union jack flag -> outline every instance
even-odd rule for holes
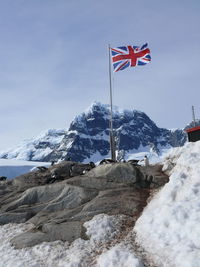
[[[113,63],[114,72],[116,72],[120,70],[123,70],[128,67],[134,67],[140,65],[145,65],[151,61],[150,50],[148,47],[148,45],[147,43],[140,47],[138,46],[133,46],[127,45],[129,46],[123,46],[115,48],[111,48],[112,63]]]

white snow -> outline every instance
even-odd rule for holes
[[[155,264],[166,267],[200,267],[200,228],[199,224],[200,220],[200,141],[195,143],[187,143],[184,147],[171,150],[166,158],[164,168],[171,173],[170,180],[154,198],[145,209],[142,215],[137,221],[134,229],[136,232],[138,242],[144,247],[146,251],[150,253],[155,263]]]
[[[107,110],[109,114],[110,110],[110,105],[106,104],[103,104],[99,102],[95,101],[87,108],[86,108],[84,112],[82,113],[86,115],[87,115],[91,113],[93,113],[94,108],[98,107],[99,108],[103,110],[103,111],[106,110]]]
[[[155,164],[162,161],[163,159],[163,157],[165,157],[169,150],[169,149],[165,147],[161,147],[163,148],[159,150],[159,155],[155,152],[150,150],[149,146],[141,146],[136,150],[137,149],[131,150],[130,150],[125,154],[125,158],[127,161],[132,159],[143,160],[145,155],[149,158],[150,165],[151,164]],[[142,163],[143,162],[139,163],[142,164]]]
[[[137,259],[133,253],[122,245],[117,246],[106,251],[106,248],[115,236],[120,230],[124,217],[123,215],[113,216],[103,214],[99,214],[83,225],[87,228],[87,233],[91,240],[76,239],[70,246],[68,242],[57,241],[53,242],[45,242],[30,248],[16,250],[10,245],[10,240],[15,236],[32,228],[32,224],[8,224],[0,227],[0,234],[1,238],[0,247],[0,267],[55,267],[77,267],[82,266],[115,267],[144,267]],[[113,265],[117,258],[120,265]],[[102,253],[102,258],[98,255]],[[97,258],[97,263],[94,262]]]
[[[102,140],[109,141],[109,135],[106,134],[104,130],[102,133],[98,134],[91,136],[93,135],[88,135],[81,133],[78,134],[80,138],[90,139],[97,140]]]
[[[19,144],[16,148],[7,150],[8,151],[0,151],[0,157],[3,158],[13,159],[14,158],[18,160],[30,160],[31,156],[33,157],[33,160],[39,160],[41,156],[46,156],[51,153],[53,148],[61,142],[66,132],[67,131],[60,129],[56,130],[54,129],[50,129],[45,131],[44,131],[38,135],[38,136],[28,140],[25,140]]]
[[[109,216],[105,214],[98,214],[100,215],[96,215],[93,219],[89,221],[84,223],[84,225],[87,229],[86,235],[87,234],[90,238],[90,239],[95,241],[98,242],[104,242],[108,240],[108,239],[112,239],[118,232],[119,234],[120,228],[121,226],[125,216],[121,215],[113,216]]]
[[[35,160],[41,160],[39,159],[43,158],[52,152],[52,151],[53,150],[48,147],[44,149],[37,149],[37,153],[33,156],[32,160],[34,161]]]
[[[97,164],[98,165],[99,163],[103,158],[99,151],[97,151],[97,152],[93,154],[88,158],[83,161],[83,163],[93,162]],[[105,154],[104,158],[110,158],[110,154],[106,155]]]
[[[45,166],[47,167],[51,164],[48,162],[40,162],[28,161],[24,161],[12,159],[0,159],[0,176],[5,176],[8,178],[13,178],[22,174],[29,172],[35,167],[40,166]]]
[[[142,267],[144,266],[131,250],[121,244],[120,244],[113,247],[109,250],[101,254],[97,260],[97,266],[102,267]]]
[[[101,109],[104,114],[104,118],[106,118],[108,119],[110,115],[110,105],[108,104],[103,104],[99,102],[95,101],[80,115],[76,117],[78,117],[77,119],[78,121],[80,117],[84,115],[83,114],[86,116],[88,116],[88,114],[93,113],[95,108]],[[134,114],[135,113],[139,115],[140,114],[144,114],[144,113],[138,110],[134,109],[132,110],[122,109],[117,106],[114,105],[112,108],[113,108],[113,116],[122,116],[120,117],[129,116],[133,116]]]
[[[9,241],[15,236],[32,228],[32,224],[6,224],[8,225],[1,226],[0,229],[1,242],[0,245],[0,267],[29,267],[58,266],[57,261],[65,255],[65,252],[69,244],[59,241],[48,243],[43,243],[39,245],[35,246],[31,248],[21,249],[17,250],[12,247]]]

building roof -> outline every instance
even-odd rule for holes
[[[195,131],[200,130],[200,126],[197,126],[192,128],[186,129],[186,131],[187,133]]]

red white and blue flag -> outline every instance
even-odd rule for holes
[[[145,65],[151,61],[150,50],[148,47],[148,45],[147,43],[140,47],[138,46],[133,46],[127,45],[129,46],[123,46],[115,48],[111,48],[112,64],[113,64],[114,72],[116,72],[120,70],[123,70],[128,67],[133,67],[141,65]]]

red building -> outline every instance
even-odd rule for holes
[[[195,126],[195,127],[187,129],[186,131],[188,135],[188,141],[191,142],[195,142],[199,140],[200,140],[200,126]]]

